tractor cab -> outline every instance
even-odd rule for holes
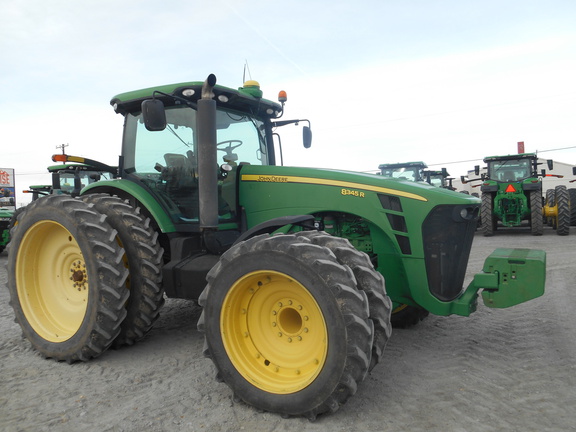
[[[395,179],[406,180],[416,182],[425,181],[425,177],[423,171],[428,166],[423,162],[407,162],[405,163],[400,163],[382,164],[378,167],[380,171],[379,174],[385,177]]]
[[[453,178],[449,177],[449,173],[448,173],[446,168],[442,168],[442,170],[429,170],[423,171],[424,178],[426,182],[432,185],[437,187],[451,190],[455,190],[452,184]]]
[[[255,81],[248,81],[237,90],[217,85],[208,90],[207,99],[213,101],[215,106],[214,118],[200,118],[198,104],[202,102],[203,82],[193,82],[165,86],[153,92],[145,90],[117,95],[111,102],[117,112],[125,115],[125,128],[122,153],[123,157],[120,176],[133,182],[153,196],[162,208],[162,213],[170,217],[166,225],[173,225],[178,231],[197,231],[201,216],[201,183],[216,185],[205,196],[206,201],[214,201],[212,206],[217,208],[217,221],[211,225],[240,224],[236,179],[241,167],[247,165],[274,165],[281,164],[281,144],[274,131],[277,127],[308,120],[275,121],[282,116],[286,93],[280,92],[278,103],[263,99],[259,84]],[[205,145],[204,153],[209,159],[203,159],[201,148],[206,139],[215,141],[216,151],[212,156],[212,144]],[[304,147],[310,147],[311,136],[309,127],[304,127]],[[209,131],[207,137],[203,135],[202,128]],[[213,123],[214,128],[208,127],[206,123]]]
[[[534,162],[529,158],[521,158],[521,159],[487,160],[488,172],[488,177],[493,180],[500,182],[514,182],[523,180],[531,176],[532,174]]]

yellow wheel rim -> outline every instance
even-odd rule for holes
[[[327,358],[328,340],[327,327],[322,313],[315,299],[305,287],[293,279],[282,273],[269,271],[258,271],[246,275],[234,283],[225,297],[220,318],[221,334],[225,349],[235,368],[246,380],[260,389],[274,394],[288,394],[302,390],[314,381],[321,371]]]
[[[80,247],[69,231],[57,222],[45,220],[35,223],[25,234],[20,245],[16,262],[16,281],[19,300],[26,319],[35,332],[44,339],[51,342],[64,342],[73,336],[81,326],[87,309],[89,289],[85,262]]]

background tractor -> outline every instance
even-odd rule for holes
[[[249,80],[239,90],[217,85],[213,74],[206,81],[175,84],[120,94],[110,101],[116,112],[125,117],[122,150],[113,178],[96,181],[83,188],[79,197],[54,193],[27,206],[12,230],[8,261],[8,286],[17,321],[34,348],[46,357],[69,362],[86,361],[101,354],[110,346],[130,345],[142,339],[153,326],[166,296],[196,300],[203,308],[197,327],[205,336],[205,354],[214,363],[218,378],[226,383],[237,397],[262,410],[314,419],[318,414],[334,411],[356,392],[357,386],[380,360],[391,333],[391,310],[408,307],[440,315],[469,315],[476,310],[479,292],[488,307],[509,307],[544,294],[545,252],[536,250],[496,249],[465,289],[463,283],[479,210],[479,199],[421,183],[356,172],[282,166],[278,130],[287,125],[307,123],[302,129],[304,148],[312,144],[308,120],[281,120],[287,95],[281,91],[278,103],[263,99],[259,84]],[[87,159],[59,154],[61,160],[82,163]]]
[[[457,190],[453,186],[452,181],[454,180],[449,175],[446,168],[442,168],[441,170],[427,170],[423,171],[423,176],[425,181],[430,184],[434,186],[443,188],[451,190]]]
[[[4,250],[9,241],[10,235],[9,237],[10,229],[10,224],[14,211],[6,209],[0,207],[0,253]]]
[[[98,181],[104,178],[109,179],[113,177],[117,171],[117,167],[112,167],[90,159],[82,158],[82,163],[75,162],[73,156],[59,155],[53,155],[53,161],[56,162],[60,160],[67,161],[66,163],[49,166],[48,169],[52,176],[52,184],[48,185],[31,185],[27,190],[23,190],[22,193],[27,194],[32,194],[32,201],[38,200],[38,198],[54,194],[65,194],[73,196],[78,196],[82,188],[93,182]],[[17,221],[18,215],[24,211],[25,207],[19,207],[14,211],[6,214],[6,218],[2,218],[1,223],[6,225],[4,244],[9,243],[9,233],[11,229]]]
[[[10,222],[16,208],[16,200],[14,186],[14,169],[10,168],[0,168],[0,253],[4,250],[9,241],[9,232]]]
[[[62,155],[53,155],[52,160],[56,162],[60,161],[65,163],[49,166],[48,169],[52,176],[52,184],[48,185],[31,185],[28,190],[24,190],[23,193],[28,194],[32,194],[32,202],[40,197],[53,194],[65,194],[73,196],[79,196],[82,189],[92,183],[104,179],[111,179],[117,174],[118,167],[104,164],[97,161],[85,158],[76,158],[64,154]]]
[[[399,163],[381,164],[379,165],[380,175],[389,178],[413,181],[417,182],[426,181],[423,170],[427,168],[427,165],[423,162],[420,161],[416,162],[409,162]]]
[[[563,185],[559,185],[552,189],[546,190],[545,201],[543,209],[545,218],[548,224],[556,230],[558,235],[569,235],[569,226],[576,226],[576,188],[568,188]],[[573,175],[576,175],[576,167],[573,167]],[[570,180],[569,183],[576,181],[576,180]]]
[[[482,202],[481,209],[481,228],[484,236],[492,236],[500,223],[505,227],[520,227],[524,221],[528,221],[532,235],[543,235],[543,226],[542,177],[546,175],[545,170],[538,172],[538,158],[536,154],[528,153],[514,155],[485,157],[484,161],[487,165],[487,173],[480,178],[468,180],[461,176],[462,183],[481,181]],[[553,168],[552,160],[548,160],[549,169]],[[475,166],[475,174],[479,175],[479,166]]]

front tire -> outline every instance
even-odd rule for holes
[[[314,244],[329,248],[335,255],[340,263],[348,266],[353,272],[357,280],[358,288],[366,293],[369,303],[370,318],[374,326],[374,340],[372,348],[372,356],[369,371],[373,369],[382,357],[384,349],[391,335],[392,330],[391,319],[392,302],[386,293],[384,277],[375,270],[368,255],[355,249],[347,239],[332,236],[324,232],[314,231],[302,231],[297,234],[307,238]]]
[[[19,217],[17,223],[13,228],[7,267],[10,302],[24,335],[44,357],[68,362],[85,361],[98,356],[108,348],[119,333],[121,323],[127,314],[124,306],[129,294],[125,284],[128,273],[122,264],[123,251],[116,241],[116,232],[106,221],[106,217],[81,200],[62,195],[53,195],[33,201]]]
[[[370,319],[367,294],[358,287],[352,270],[339,262],[329,249],[315,245],[307,237],[289,234],[272,236],[263,235],[252,238],[229,249],[207,276],[208,284],[198,301],[204,308],[198,324],[199,330],[205,332],[206,348],[205,353],[214,362],[218,377],[229,386],[237,397],[259,409],[286,415],[303,415],[312,420],[319,414],[329,411],[334,412],[356,392],[357,384],[364,379],[370,366],[374,327]]]

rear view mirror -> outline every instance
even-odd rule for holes
[[[479,175],[480,171],[480,166],[478,165],[477,164],[474,168],[475,175]]]
[[[141,105],[142,111],[142,115],[145,126],[147,130],[152,131],[163,131],[166,127],[166,118],[165,109],[163,103],[158,99],[153,99],[149,100],[144,100]]]
[[[551,170],[553,170],[553,160],[549,159],[550,160],[547,160],[548,169]]]
[[[303,144],[305,148],[311,148],[312,134],[310,127],[308,126],[304,126],[303,129]]]

